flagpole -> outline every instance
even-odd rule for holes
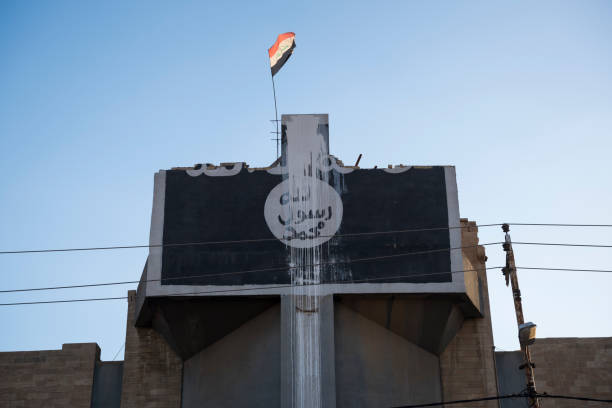
[[[275,113],[276,135],[276,158],[280,157],[279,156],[279,126],[278,119],[277,102],[275,88],[274,76],[271,70],[271,76],[273,91],[274,101]]]
[[[275,109],[276,137],[276,145],[277,160],[279,157],[279,141],[281,141],[279,127],[278,112],[274,76],[285,63],[291,55],[295,46],[295,33],[291,32],[287,32],[278,36],[276,41],[272,47],[268,49],[268,55],[270,59],[271,78],[272,82]]]

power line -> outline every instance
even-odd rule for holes
[[[428,407],[448,405],[454,404],[487,401],[496,400],[509,399],[522,398],[526,396],[522,394],[507,394],[509,395],[495,396],[485,397],[470,399],[449,401],[429,403],[424,404],[406,405],[398,406],[393,408],[415,408]]]
[[[421,404],[405,405],[394,407],[397,408],[418,408],[438,406],[466,403],[506,399],[527,398],[531,396],[527,393],[523,392],[516,394],[512,394],[493,396],[469,399],[438,402]],[[560,395],[555,395],[544,393],[537,393],[532,397],[539,398],[564,399],[582,401],[600,402],[607,403],[612,403],[612,400],[583,397]]]
[[[185,246],[206,245],[232,244],[258,242],[275,241],[280,239],[274,238],[262,238],[260,239],[232,240],[220,241],[191,242],[185,243],[137,245],[121,245],[109,246],[45,249],[19,250],[10,250],[0,251],[0,255],[7,254],[16,254],[37,253],[60,252],[88,251],[105,250],[130,249]],[[459,229],[475,227],[489,227],[502,225],[502,223],[492,223],[490,224],[467,225],[450,227],[434,227],[372,232],[352,233],[328,235],[322,235],[319,237],[347,237],[391,234],[417,232],[423,232],[445,230]],[[533,226],[556,227],[612,227],[612,224],[581,224],[559,223],[507,223],[505,224],[516,226]]]
[[[132,281],[124,281],[82,284],[58,286],[15,289],[0,290],[0,293],[8,293],[55,290],[92,287],[111,286],[140,283],[140,280],[134,280]],[[286,266],[248,270],[215,274],[204,274],[176,277],[168,277],[160,279],[148,279],[141,282],[155,282],[171,280],[179,280],[206,277],[215,277],[220,276],[244,274],[269,271],[291,269],[297,268]],[[517,266],[516,269],[530,270],[579,272],[598,273],[612,273],[612,269],[586,269],[568,268],[546,267],[535,267]],[[304,265],[303,267],[331,264],[333,263],[319,263],[321,264]],[[341,263],[359,262],[360,258],[355,260],[343,262],[336,262],[336,264]],[[488,269],[497,269],[497,267],[487,268]]]
[[[508,225],[517,226],[537,226],[558,227],[612,227],[612,224],[578,224],[558,223],[507,223]]]
[[[501,266],[455,271],[450,271],[422,274],[400,275],[362,279],[360,280],[346,280],[321,283],[302,286],[316,286],[328,284],[343,283],[360,283],[379,280],[407,278],[413,278],[439,275],[470,272],[481,270],[501,269]],[[253,288],[246,288],[226,289],[203,291],[187,293],[171,293],[166,296],[182,295],[187,296],[201,294],[252,291],[254,290],[296,287],[295,285],[276,285],[272,286],[268,285],[264,286],[261,285]],[[0,306],[8,306],[38,304],[62,303],[127,299],[125,295],[120,297],[87,298],[81,299],[67,299],[48,301],[20,302],[0,304]],[[58,289],[98,286],[118,285],[132,283],[138,283],[141,281],[126,281],[124,282],[112,282],[108,283],[41,288],[9,290],[0,291],[0,293]],[[592,269],[555,268],[541,267],[516,267],[519,269],[557,271],[563,271],[586,272],[612,273],[612,270]],[[215,275],[196,275],[192,276],[175,278],[163,278],[166,279],[186,279],[198,277],[210,277]],[[253,270],[249,271],[240,271],[234,273],[247,273],[259,271],[260,270]],[[161,281],[162,279],[145,280],[145,282],[150,282]],[[286,266],[281,269],[288,269]]]
[[[116,300],[127,299],[126,295],[119,297],[114,297],[94,298],[72,299],[65,299],[50,301],[43,301],[25,302],[21,302],[0,304],[0,306],[10,306],[25,305],[42,304],[63,303],[84,302],[95,301]]]
[[[496,267],[490,267],[464,270],[439,272],[420,274],[399,275],[370,278],[346,280],[342,280],[320,283],[316,283],[305,285],[294,285],[290,284],[276,285],[260,285],[256,287],[228,289],[208,290],[206,291],[171,293],[164,296],[172,296],[177,295],[186,296],[191,296],[201,294],[217,293],[236,292],[243,292],[257,290],[262,290],[284,288],[306,288],[308,287],[342,283],[344,284],[369,282],[381,280],[386,280],[406,278],[412,278],[459,273],[472,272],[481,270],[502,269],[501,265]],[[65,299],[45,301],[20,302],[0,304],[0,306],[8,306],[42,304],[64,303],[94,301],[128,299],[126,295],[120,297],[87,298],[77,299]]]
[[[602,244],[588,244],[566,243],[555,243],[533,242],[514,242],[513,240],[512,244],[525,245],[549,246],[553,246],[574,247],[581,247],[604,248],[612,248],[612,245]]]
[[[101,250],[131,249],[144,248],[169,247],[192,246],[229,244],[250,243],[272,241],[283,241],[282,239],[272,238],[267,238],[263,239],[240,240],[218,241],[192,242],[186,243],[164,244],[140,245],[119,246],[99,247],[72,248],[56,249],[25,250],[7,251],[0,251],[0,255],[13,254],[43,253],[60,252],[90,251]],[[466,228],[468,227],[445,227],[447,228],[431,229],[405,230],[385,231],[365,233],[357,233],[329,235],[329,237],[345,237],[369,236],[415,232],[435,231],[443,229]],[[522,245],[529,245],[552,246],[575,247],[612,248],[612,245],[606,244],[591,244],[569,243],[526,242],[513,242],[513,244]],[[490,224],[485,226],[502,225],[500,224]],[[328,237],[322,235],[318,237]]]
[[[356,280],[344,280],[296,286],[297,285],[262,285],[250,288],[223,289],[202,291],[186,293],[171,293],[166,296],[182,295],[186,296],[215,293],[240,292],[267,289],[273,289],[295,287],[318,286],[329,284],[344,283],[359,283],[370,282],[380,280],[386,280],[406,278],[413,278],[449,274],[471,272],[482,270],[501,269],[501,266],[454,271],[437,272],[433,273],[389,276]],[[0,304],[0,306],[9,306],[39,304],[63,303],[112,300],[127,299],[126,295],[119,297],[90,298],[76,299],[67,299],[48,301],[21,302]],[[573,269],[565,268],[526,267],[525,267],[517,267],[517,269],[549,270],[570,271],[595,272],[603,272],[612,273],[612,270]],[[207,276],[212,275],[199,275],[192,277]],[[160,281],[158,280],[148,280],[145,282],[154,281]],[[182,277],[179,279],[185,279],[190,277]],[[137,283],[140,281],[134,281],[130,283]],[[78,285],[75,287],[82,287]]]
[[[0,251],[0,255],[39,253],[70,252],[108,250],[153,248],[162,247],[198,246],[209,245],[219,245],[262,242],[279,241],[283,242],[287,240],[274,238],[261,238],[257,239],[230,240],[220,241],[209,241],[178,243],[139,245],[126,245],[68,248],[37,249],[25,250],[10,250]],[[393,234],[447,230],[459,229],[476,227],[479,228],[499,226],[503,223],[494,223],[492,224],[467,225],[452,227],[437,227],[382,231],[326,235],[321,235],[317,238],[351,237],[385,235]],[[523,226],[575,227],[612,227],[612,224],[556,224],[534,223],[507,223],[510,225]],[[595,247],[609,248],[611,245],[571,244],[535,243],[519,242],[513,242],[516,244],[531,245],[545,245]]]
[[[563,399],[575,400],[582,401],[601,402],[605,403],[612,404],[612,399],[600,399],[588,397],[579,397],[573,396],[557,395],[544,393],[536,395],[540,398]]]
[[[583,269],[565,268],[543,267],[525,267],[517,266],[516,269],[532,270],[555,271],[561,271],[578,272],[601,273],[612,273],[612,270],[600,269]]]
[[[331,265],[353,263],[417,255],[444,252],[454,250],[474,248],[480,246],[496,245],[502,242],[493,242],[483,244],[430,250],[414,251],[404,253],[351,259],[347,261],[323,262],[294,266],[282,265],[265,268],[210,274],[204,274],[188,276],[160,278],[147,280],[144,282],[155,282],[159,281],[188,279],[202,277],[213,277],[228,276],[261,272],[266,272],[280,270],[289,270],[309,267]],[[0,290],[0,293],[6,293],[34,291],[63,289],[80,288],[102,286],[109,286],[138,283],[141,281],[121,281],[114,282],[90,284],[70,285],[21,289]]]
[[[115,360],[121,351],[125,346],[126,342],[124,341],[122,345],[116,353],[113,358],[112,361],[116,361]]]
[[[278,241],[282,242],[287,240],[275,238],[261,238],[259,239],[227,240],[223,241],[209,241],[180,243],[137,245],[107,246],[72,248],[48,249],[18,250],[14,250],[0,251],[0,255],[11,254],[44,253],[59,252],[93,251],[100,250],[134,249],[145,248],[170,247],[232,244],[261,242]],[[405,233],[448,230],[478,227],[489,227],[502,225],[500,222],[494,224],[490,224],[455,226],[436,227],[409,229],[368,232],[366,232],[326,235],[321,235],[317,238],[349,237],[370,236]]]

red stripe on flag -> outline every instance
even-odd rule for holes
[[[287,33],[280,34],[277,39],[273,46],[269,49],[269,56],[270,58],[275,55],[278,50],[279,46],[281,42],[288,38],[295,37],[295,33],[291,32],[287,32]]]

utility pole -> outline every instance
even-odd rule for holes
[[[510,282],[512,290],[517,323],[519,331],[519,338],[521,347],[524,357],[524,362],[518,369],[525,369],[527,385],[528,402],[530,407],[537,408],[541,407],[540,401],[537,396],[534,375],[535,364],[531,360],[529,346],[535,339],[535,325],[532,323],[525,324],[523,315],[521,293],[519,287],[517,273],[511,239],[509,233],[509,224],[503,224],[502,229],[505,234],[505,241],[502,247],[506,253],[506,266],[502,270],[506,280],[506,287]]]

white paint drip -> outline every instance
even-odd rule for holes
[[[309,239],[310,245],[290,246],[290,265],[294,268],[291,277],[293,291],[292,298],[292,343],[293,406],[299,408],[318,408],[322,406],[321,383],[320,305],[319,288],[321,277],[322,248],[323,242]],[[318,118],[311,116],[294,116],[287,123],[287,181],[290,200],[284,211],[285,220],[298,214],[314,214],[331,205],[333,213],[342,215],[342,203],[337,193],[328,186],[328,171],[323,171],[323,160],[328,158],[327,146],[321,135],[317,132]],[[304,230],[316,231],[321,219],[315,216],[297,219],[305,226]],[[334,233],[340,224],[339,218]]]

